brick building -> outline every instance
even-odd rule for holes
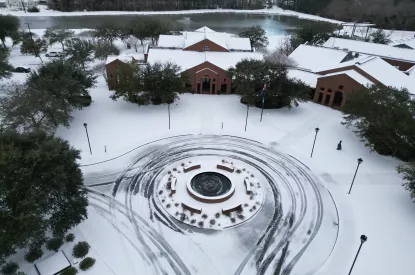
[[[126,66],[124,65],[133,63],[140,64],[146,64],[148,55],[147,53],[138,53],[134,54],[125,54],[117,56],[109,56],[107,57],[106,66],[107,82],[110,90],[114,89],[115,86],[117,82],[117,76],[120,66]]]
[[[305,45],[301,45],[289,56],[296,62],[297,68],[289,70],[288,76],[292,78],[296,78],[301,80],[307,84],[313,89],[310,95],[311,99],[315,102],[329,107],[338,108],[342,107],[346,103],[347,93],[373,85],[377,85],[381,84],[401,88],[406,88],[410,93],[415,93],[415,83],[414,78],[407,75],[406,72],[401,71],[383,58],[376,56],[363,55],[359,53],[323,47]]]
[[[163,62],[172,62],[180,66],[183,73],[187,74],[188,78],[188,83],[186,83],[194,93],[213,94],[221,93],[224,94],[231,94],[231,89],[232,79],[227,75],[226,71],[244,59],[254,59],[263,60],[262,54],[254,52],[251,47],[249,39],[245,38],[241,38],[231,34],[216,32],[206,27],[204,27],[192,32],[185,32],[180,35],[160,35],[157,47],[151,47],[148,53],[148,63]]]

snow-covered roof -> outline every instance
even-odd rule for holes
[[[39,271],[40,275],[52,275],[56,274],[66,268],[70,266],[70,263],[65,256],[62,251],[60,251],[45,259],[40,261],[35,264],[38,271]]]
[[[303,70],[293,69],[289,69],[287,75],[288,77],[292,79],[296,79],[300,80],[305,83],[309,86],[313,88],[317,87],[316,86],[317,80],[321,75],[310,72],[305,71]]]
[[[403,72],[394,67],[385,61],[378,57],[373,57],[364,62],[360,62],[354,66],[356,66],[364,71],[383,84],[387,86],[391,86],[399,88],[406,88],[410,92],[415,94],[415,82],[411,80],[411,78]]]
[[[219,32],[216,32],[206,27],[204,27],[192,32],[185,32],[181,35],[160,35],[157,47],[164,48],[186,48],[206,39],[222,47],[231,51],[251,51],[251,46],[249,38],[241,38],[231,34]]]
[[[311,70],[312,71],[321,71],[330,68],[334,67],[339,64],[348,54],[347,52],[315,46],[307,45],[300,45],[288,56],[296,62],[298,68]]]
[[[123,54],[118,56],[114,55],[111,55],[107,57],[106,64],[108,64],[116,60],[119,60],[123,62],[128,63],[133,61],[133,59],[137,61],[143,61],[145,60],[145,56],[144,53],[136,53],[134,54]]]
[[[394,47],[387,45],[373,43],[354,40],[338,38],[330,37],[323,45],[324,47],[346,49],[350,51],[362,53],[370,55],[374,55],[386,58],[397,59],[413,62],[415,62],[415,54],[413,50],[404,48]]]
[[[197,32],[215,32],[215,31],[211,29],[206,26],[203,27],[196,30],[194,31]]]
[[[394,43],[393,46],[398,47],[396,46],[402,45],[406,45],[408,47],[412,49],[415,49],[415,39],[410,39],[412,40],[401,41]]]
[[[149,54],[148,59],[148,63],[152,64],[156,62],[172,62],[178,65],[182,68],[182,72],[203,63],[207,61],[225,70],[230,69],[228,68],[235,66],[239,62],[244,59],[253,59],[262,60],[264,56],[260,53],[252,52],[205,52],[189,51],[177,50],[165,49],[151,48]]]
[[[354,70],[346,70],[348,71],[344,71],[328,74],[323,76],[319,76],[319,78],[323,78],[332,76],[337,75],[345,74],[359,83],[366,87],[366,86],[370,86],[374,84],[373,82],[368,79],[364,76]]]

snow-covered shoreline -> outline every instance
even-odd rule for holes
[[[303,19],[336,23],[344,23],[341,21],[335,20],[318,16],[306,14],[288,10],[284,10],[275,6],[271,9],[247,10],[219,9],[182,10],[178,11],[88,11],[66,12],[62,12],[54,10],[49,10],[44,6],[40,6],[40,13],[26,13],[23,11],[1,11],[0,14],[8,14],[23,17],[37,17],[46,16],[50,17],[59,16],[100,16],[105,15],[109,16],[114,15],[180,15],[203,14],[210,14],[229,13],[242,14],[265,15],[271,15],[294,16]]]

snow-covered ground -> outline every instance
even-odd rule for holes
[[[310,274],[322,275],[347,274],[363,234],[368,236],[353,271],[353,275],[388,274],[412,275],[412,247],[415,242],[413,213],[415,209],[395,170],[398,160],[371,152],[351,131],[340,124],[342,120],[340,112],[314,103],[303,103],[296,109],[264,110],[263,122],[259,122],[261,109],[250,108],[245,132],[246,108],[235,95],[182,95],[179,100],[170,106],[171,122],[170,131],[167,105],[139,107],[121,100],[113,102],[104,79],[100,74],[96,88],[91,90],[92,106],[76,112],[70,128],[60,128],[56,134],[81,151],[81,164],[89,194],[88,219],[73,230],[79,240],[87,240],[91,246],[91,256],[97,259],[96,264],[87,274],[95,275],[108,274],[272,274],[275,269],[285,270],[285,274]],[[265,179],[260,183],[266,190],[264,204],[254,217],[234,228],[219,231],[192,227],[181,223],[167,213],[153,195],[172,160],[177,161],[200,154],[216,155],[254,165]],[[38,58],[20,55],[17,46],[11,50],[10,64],[35,68],[41,63]],[[352,192],[347,194],[359,157],[363,158]],[[29,275],[36,274],[33,265],[20,261],[21,269]],[[310,155],[316,127],[320,127],[312,159]],[[92,151],[90,155],[84,126],[87,122]],[[26,74],[14,74],[11,81],[23,81]],[[70,256],[72,244],[66,244],[62,250]],[[343,140],[343,151],[336,151],[338,140]],[[23,252],[13,258],[22,260]]]
[[[230,13],[253,14],[287,15],[294,16],[299,18],[312,20],[332,22],[337,23],[341,22],[341,21],[325,18],[318,16],[306,14],[288,10],[284,10],[276,6],[270,9],[246,10],[222,9],[207,9],[191,10],[169,11],[89,11],[67,12],[63,12],[52,10],[47,9],[47,7],[39,4],[40,12],[38,13],[24,13],[24,10],[18,11],[10,11],[6,9],[2,9],[0,12],[2,14],[9,14],[19,16],[74,16],[97,15],[118,15],[122,14],[129,15],[159,15],[182,14],[191,14],[214,13]]]

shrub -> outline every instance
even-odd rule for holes
[[[78,242],[74,247],[72,252],[73,256],[77,258],[81,258],[87,255],[89,251],[90,246],[89,245],[87,242]]]
[[[213,219],[211,219],[210,222],[211,225],[213,225],[217,222]]]
[[[204,219],[206,219],[208,216],[205,214],[203,214],[202,217]]]
[[[34,13],[36,12],[40,12],[39,8],[36,6],[32,6],[33,7],[29,7],[27,10],[27,12]]]
[[[118,55],[120,54],[120,50],[114,45],[109,44],[111,43],[105,42],[100,42],[95,45],[95,58],[103,60],[107,58],[110,55]]]
[[[60,237],[55,237],[47,241],[46,246],[48,250],[56,251],[60,250],[59,249],[63,244],[63,239]]]
[[[77,270],[75,267],[71,267],[67,269],[65,269],[62,273],[61,271],[60,275],[73,275],[77,274],[78,271]]]
[[[18,269],[19,267],[17,263],[13,262],[8,262],[8,263],[4,265],[1,269],[1,272],[5,275],[14,275]]]
[[[39,248],[35,247],[35,248],[30,249],[25,255],[24,257],[27,262],[32,263],[38,259],[42,257],[43,253],[43,251]]]
[[[231,218],[231,222],[234,223],[236,222],[236,219],[235,218]]]
[[[215,216],[217,218],[221,217],[220,216],[220,213],[216,213]]]
[[[192,224],[193,224],[197,221],[194,219],[193,219],[189,222]]]
[[[170,208],[171,206],[172,205],[168,204],[167,203],[166,208]]]
[[[80,262],[81,263],[79,265],[80,269],[84,271],[88,269],[93,266],[96,260],[94,258],[88,257],[84,259]]]
[[[67,235],[66,236],[65,238],[66,242],[71,242],[75,239],[75,235],[71,233]]]
[[[204,226],[204,222],[203,221],[199,221],[198,224],[201,228],[202,227]]]
[[[179,206],[179,203],[177,203],[173,204],[177,207]]]

